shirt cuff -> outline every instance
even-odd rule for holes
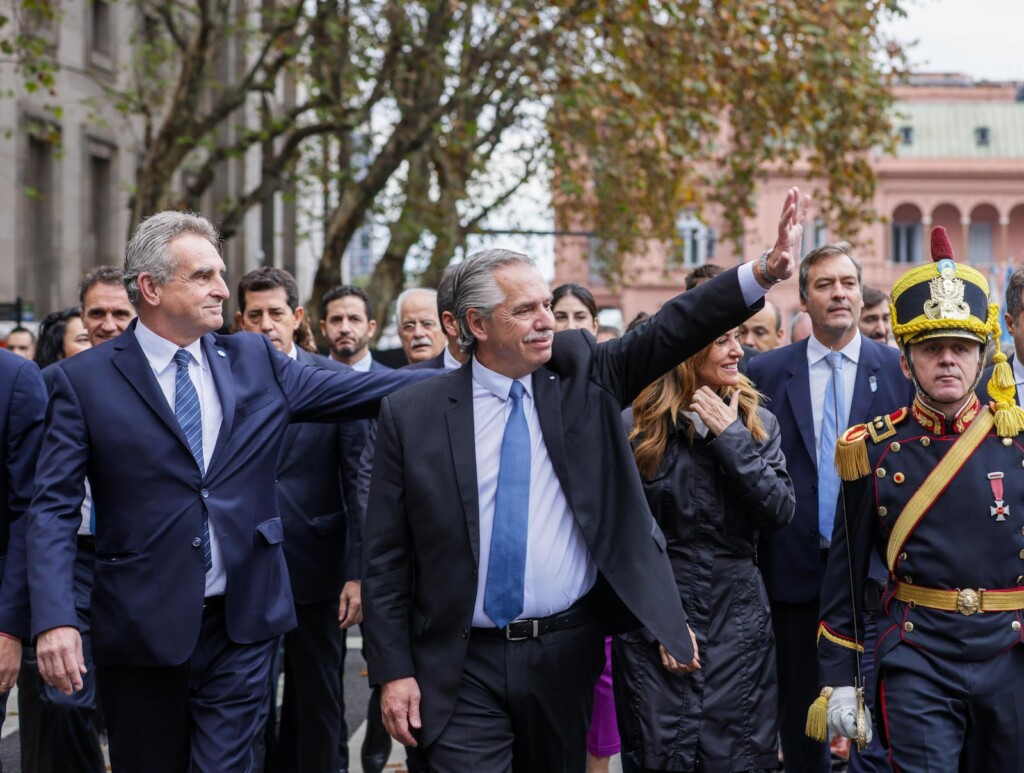
[[[753,266],[753,262],[748,262],[741,265],[738,270],[738,279],[745,304],[749,307],[752,306],[767,295],[768,289],[763,287],[757,280],[754,275]]]

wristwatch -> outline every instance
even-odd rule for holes
[[[782,281],[781,277],[776,277],[769,271],[767,262],[769,256],[772,254],[774,247],[765,251],[760,257],[758,265],[759,265],[759,269],[763,277],[769,284],[774,285]]]

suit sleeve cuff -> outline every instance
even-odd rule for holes
[[[741,289],[744,301],[747,306],[752,306],[759,301],[764,298],[768,291],[757,280],[754,275],[753,266],[753,262],[748,262],[743,264],[739,267],[737,276]]]

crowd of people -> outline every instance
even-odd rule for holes
[[[1020,649],[1024,562],[1024,367],[999,352],[999,314],[982,275],[954,259],[940,232],[932,240],[934,263],[913,268],[886,293],[863,286],[860,262],[845,242],[814,249],[798,262],[805,200],[795,188],[786,195],[772,249],[735,269],[704,265],[689,275],[684,292],[620,330],[602,326],[594,296],[579,284],[549,288],[529,256],[489,249],[448,267],[437,289],[412,288],[399,295],[395,316],[405,367],[388,367],[369,349],[378,325],[370,297],[357,286],[338,286],[320,299],[319,326],[330,352],[320,355],[293,276],[266,266],[239,278],[232,321],[216,229],[200,216],[166,211],[140,223],[121,267],[100,267],[82,278],[78,305],[47,316],[35,333],[17,327],[0,354],[0,542],[0,694],[18,684],[23,771],[104,771],[103,733],[113,771],[348,771],[344,691],[345,631],[361,625],[371,687],[361,769],[383,771],[395,740],[405,746],[409,771],[604,771],[617,753],[626,771],[830,770],[833,754],[848,757],[849,771],[1024,770],[1024,650]],[[802,309],[788,330],[767,292],[796,273]],[[1023,270],[1008,285],[1007,328],[1024,347]]]

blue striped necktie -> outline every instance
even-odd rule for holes
[[[524,592],[530,488],[531,460],[530,434],[523,407],[524,386],[518,381],[513,381],[509,397],[512,404],[502,440],[493,526],[484,599],[484,611],[500,629],[521,615],[524,605]]]
[[[845,406],[842,371],[843,357],[842,352],[830,352],[828,356],[830,361],[831,369],[824,398],[818,465],[818,488],[819,532],[827,540],[831,541],[840,486],[839,476],[835,466],[834,457],[839,432],[845,430],[845,418],[842,414]]]
[[[173,357],[177,367],[175,385],[175,398],[174,407],[175,415],[184,434],[191,452],[198,466],[201,476],[205,476],[205,467],[203,455],[202,418],[201,406],[198,394],[189,374],[190,355],[185,349],[178,349]],[[209,571],[212,566],[212,556],[207,512],[204,506],[203,517],[203,532],[202,537],[205,570]]]

